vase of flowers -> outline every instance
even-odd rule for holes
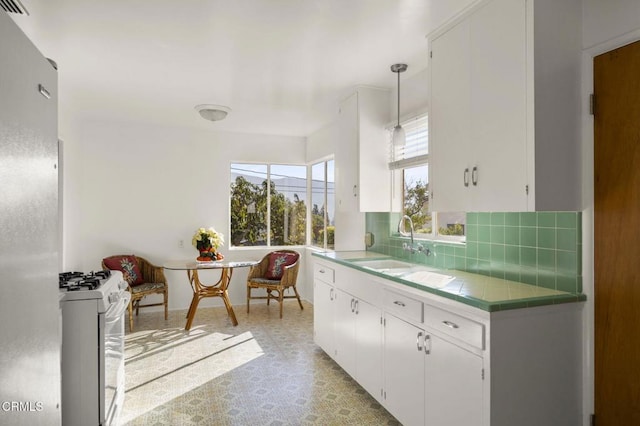
[[[224,237],[222,233],[217,232],[214,228],[210,227],[211,228],[199,228],[194,235],[192,239],[192,245],[198,250],[200,255],[197,258],[198,261],[211,262],[218,260],[222,260],[224,257],[217,249],[224,244]]]

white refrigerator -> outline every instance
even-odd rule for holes
[[[60,425],[60,374],[61,328],[58,284],[59,247],[58,238],[58,211],[57,72],[4,11],[0,10],[0,425]]]

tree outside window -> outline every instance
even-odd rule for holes
[[[251,246],[304,245],[306,241],[306,166],[253,164],[233,163],[231,167],[231,194],[230,198],[231,246]]]
[[[335,238],[335,227],[334,223],[335,203],[334,160],[329,160],[316,163],[311,166],[311,245],[325,249],[333,249]]]

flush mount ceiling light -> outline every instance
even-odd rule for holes
[[[194,107],[204,119],[211,121],[218,121],[222,120],[227,116],[231,109],[225,106],[208,104],[201,104]]]
[[[391,66],[391,71],[397,74],[397,83],[398,87],[397,92],[397,125],[393,131],[393,137],[392,141],[394,146],[404,146],[406,141],[405,133],[404,129],[400,125],[399,121],[400,115],[400,73],[405,72],[408,68],[407,64],[395,64]]]

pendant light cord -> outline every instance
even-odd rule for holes
[[[398,87],[397,94],[397,124],[399,127],[399,123],[400,105],[400,73],[398,70],[397,75],[397,83]]]

